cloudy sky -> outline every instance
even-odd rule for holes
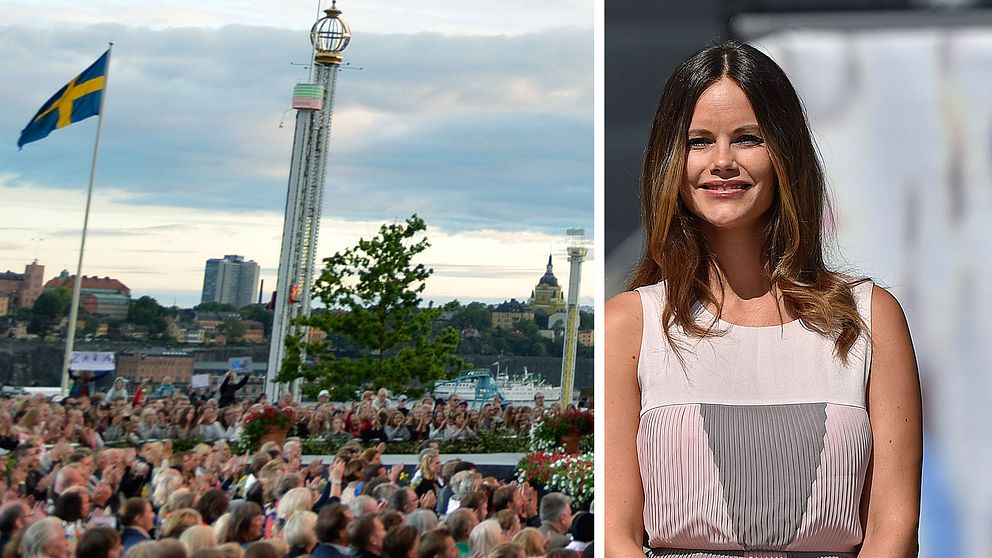
[[[205,259],[236,253],[259,262],[266,291],[275,289],[294,117],[289,107],[293,84],[306,79],[310,48],[308,30],[317,17],[318,1],[168,1],[156,3],[104,0],[71,3],[33,0],[0,3],[0,139],[0,245],[0,270],[20,271],[36,257],[51,278],[63,268],[75,271],[96,118],[72,125],[17,151],[17,135],[44,101],[115,42],[83,274],[121,278],[135,296],[150,294],[164,304],[195,305],[199,300]],[[495,301],[527,297],[552,252],[559,281],[567,286],[566,229],[579,227],[593,238],[593,5],[591,0],[418,2],[344,0],[338,4],[354,33],[338,81],[318,256],[325,257],[375,233],[382,223],[403,220],[415,212],[426,220],[432,247],[421,260],[436,270],[425,292],[428,298]],[[591,304],[596,286],[591,255],[583,270],[580,303]]]

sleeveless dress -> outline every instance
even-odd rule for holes
[[[805,328],[800,321],[768,327],[736,326],[718,319],[716,330],[725,332],[722,336],[698,339],[672,328],[685,360],[685,369],[667,342],[660,322],[665,299],[664,283],[638,288],[643,312],[643,332],[637,373],[641,394],[640,420],[637,435],[637,450],[644,495],[644,521],[649,556],[707,558],[711,557],[802,558],[854,557],[863,539],[859,510],[872,443],[865,397],[871,359],[870,344],[864,335],[852,347],[845,365],[834,354],[834,340]],[[872,282],[865,282],[852,288],[860,315],[870,329]],[[701,323],[711,323],[713,315],[698,302],[692,309]]]

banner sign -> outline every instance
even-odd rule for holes
[[[101,352],[73,351],[71,357],[69,369],[75,371],[111,371],[115,370],[115,352]]]
[[[191,387],[195,389],[203,387],[204,388],[209,387],[209,374],[195,374],[191,376]]]
[[[251,357],[236,357],[236,358],[228,358],[229,370],[239,373],[249,373],[251,367],[252,361]]]

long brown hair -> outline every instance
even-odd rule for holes
[[[801,320],[806,328],[835,337],[835,352],[844,363],[853,344],[868,329],[857,310],[851,288],[867,279],[853,279],[827,268],[823,254],[822,224],[829,208],[824,175],[800,99],[784,72],[773,60],[750,45],[732,41],[702,49],[682,62],[667,80],[655,117],[645,156],[641,185],[645,253],[627,283],[630,289],[666,281],[666,300],[661,319],[668,342],[682,361],[681,348],[671,334],[673,324],[695,338],[717,336],[716,321],[700,325],[691,309],[696,301],[722,309],[723,292],[715,293],[710,289],[710,272],[719,276],[695,216],[686,207],[681,196],[685,175],[687,133],[697,100],[707,87],[722,78],[732,79],[743,89],[757,117],[776,175],[776,197],[769,213],[763,249],[767,276],[781,294],[786,309]]]

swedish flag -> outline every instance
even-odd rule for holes
[[[50,99],[43,105],[21,133],[17,147],[22,148],[25,144],[45,138],[54,130],[99,114],[102,94],[106,84],[108,50],[90,66],[64,86]]]

